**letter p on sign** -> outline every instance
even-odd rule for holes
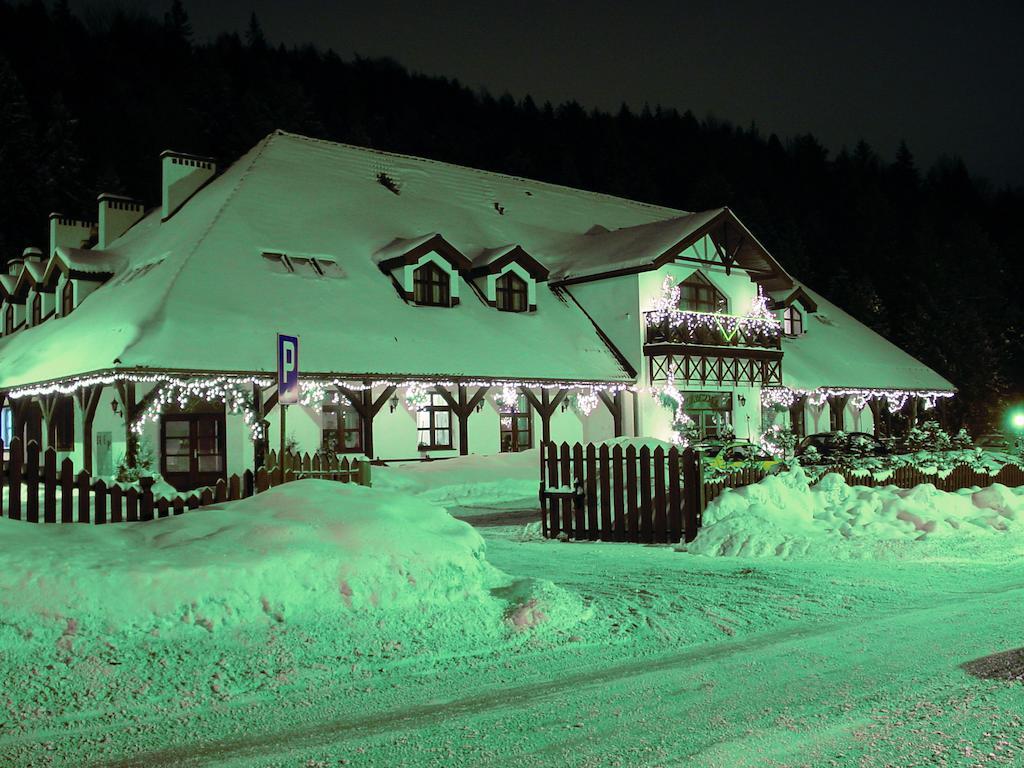
[[[277,353],[278,391],[279,403],[283,405],[298,403],[300,393],[299,382],[298,337],[278,334]]]

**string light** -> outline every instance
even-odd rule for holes
[[[813,390],[797,389],[785,387],[762,388],[761,395],[762,405],[766,407],[780,406],[789,409],[799,398],[804,397],[810,405],[820,408],[832,397],[849,397],[854,408],[861,411],[871,401],[885,401],[888,409],[892,414],[901,411],[911,397],[921,398],[926,411],[934,407],[940,399],[953,397],[955,393],[947,390],[907,390],[897,389],[837,388],[824,387]]]
[[[592,391],[588,392],[580,392],[575,395],[575,407],[582,415],[587,416],[597,408],[599,403],[599,396]]]
[[[519,396],[518,390],[513,386],[509,384],[505,384],[494,394],[493,399],[500,413],[505,414],[518,412]]]
[[[647,326],[661,326],[666,324],[673,328],[685,327],[687,331],[692,332],[700,328],[719,331],[726,341],[730,341],[738,332],[748,337],[769,336],[777,336],[781,334],[781,325],[775,316],[768,307],[769,300],[760,287],[747,313],[743,315],[732,315],[721,313],[711,313],[679,309],[680,289],[673,276],[667,276],[662,285],[662,295],[656,298],[653,303],[654,309],[645,314]]]
[[[405,399],[406,407],[411,411],[417,412],[422,410],[430,404],[431,398],[430,387],[426,386],[421,383],[412,382],[406,386]]]
[[[164,383],[155,396],[131,426],[133,432],[141,434],[147,421],[157,422],[167,406],[173,404],[181,410],[186,410],[192,401],[197,399],[209,402],[222,402],[229,413],[242,415],[249,432],[251,440],[256,441],[264,438],[264,427],[255,410],[251,388],[247,390],[241,383],[220,378],[216,379],[189,380]]]

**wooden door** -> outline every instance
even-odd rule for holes
[[[161,421],[161,472],[167,482],[179,490],[190,490],[215,484],[220,478],[226,478],[225,419],[223,414],[186,414],[164,415]]]

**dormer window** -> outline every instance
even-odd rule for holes
[[[64,285],[61,294],[61,312],[62,316],[66,316],[72,312],[74,308],[74,285],[69,279]]]
[[[42,296],[37,292],[33,297],[31,305],[31,325],[35,326],[40,324],[42,320]]]
[[[790,305],[783,310],[783,331],[786,336],[798,336],[804,334],[803,319],[802,313],[794,306]]]
[[[414,270],[414,284],[413,299],[415,304],[429,306],[451,306],[451,291],[450,286],[451,276],[433,261],[429,261]]]
[[[687,311],[692,311],[708,313],[724,313],[728,311],[728,301],[725,295],[720,291],[700,272],[695,272],[680,284],[680,309]]]
[[[513,272],[509,271],[498,277],[495,283],[495,291],[496,307],[499,311],[516,312],[526,312],[529,308],[528,287],[526,281]]]

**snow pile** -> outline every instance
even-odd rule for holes
[[[373,487],[401,490],[433,503],[447,506],[480,505],[530,498],[536,501],[540,472],[539,448],[515,453],[502,453],[490,456],[472,455],[440,460],[399,464],[373,470]]]
[[[501,627],[513,606],[490,590],[504,588],[513,580],[486,562],[484,541],[471,526],[453,518],[437,506],[396,492],[318,480],[302,480],[246,499],[147,523],[98,526],[40,526],[0,519],[0,607],[5,625],[30,634],[46,624],[87,628],[98,634],[149,631],[168,633],[196,627],[215,633],[226,627],[341,620],[342,626],[387,622],[464,633],[464,624]],[[537,597],[523,594],[523,603]]]
[[[708,506],[697,539],[684,547],[690,553],[721,556],[782,557],[997,559],[1024,555],[1024,488],[1010,489],[998,483],[984,489],[966,489],[952,493],[940,491],[928,483],[904,490],[893,486],[878,488],[848,485],[840,475],[832,473],[813,485],[801,469],[796,469],[739,489],[729,489]]]

